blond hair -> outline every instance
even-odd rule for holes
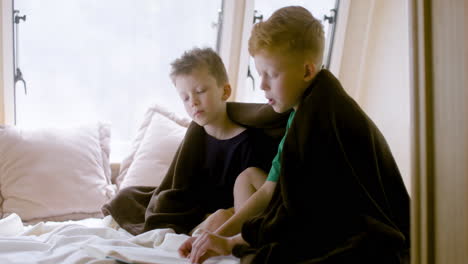
[[[219,55],[211,48],[194,48],[184,52],[182,56],[178,58],[171,63],[171,68],[170,77],[174,82],[174,78],[180,75],[184,75],[189,74],[195,70],[205,67],[208,71],[215,79],[219,87],[223,86],[228,83],[228,78],[226,70],[223,62]]]
[[[301,56],[305,56],[313,59],[316,66],[320,68],[323,60],[324,44],[324,33],[323,26],[320,21],[315,18],[307,9],[299,6],[289,6],[276,10],[267,21],[256,23],[252,30],[249,42],[249,52],[252,57],[260,51],[265,50],[270,52],[274,51],[295,53]]]

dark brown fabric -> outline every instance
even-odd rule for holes
[[[141,186],[130,187],[123,189],[108,203],[103,206],[102,211],[104,215],[111,215],[121,227],[135,235],[157,228],[172,228],[178,233],[187,233],[202,221],[206,214],[218,209],[215,205],[221,203],[218,197],[214,197],[209,183],[203,181],[200,177],[203,173],[201,168],[204,150],[204,132],[203,128],[192,122],[188,129],[186,134],[164,179],[158,188]],[[269,105],[263,104],[237,103],[228,103],[227,110],[231,118],[242,125],[260,129],[276,143],[283,136],[288,114],[276,114]],[[272,159],[275,151],[270,149],[271,155]]]
[[[240,257],[246,254],[256,254],[253,263],[384,263],[392,264],[403,263],[408,259],[409,245],[409,197],[401,176],[387,143],[378,129],[352,98],[347,95],[336,78],[328,71],[322,70],[305,93],[291,126],[284,144],[279,182],[269,205],[263,214],[248,221],[243,227],[242,235],[251,247],[236,247],[235,254]]]

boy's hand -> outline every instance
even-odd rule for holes
[[[182,257],[190,258],[191,263],[202,263],[210,257],[222,255],[227,255],[231,254],[232,248],[229,238],[224,237],[216,235],[210,232],[203,232],[200,236],[196,237],[192,237],[186,240],[180,247],[178,251]]]
[[[196,239],[198,237],[190,237],[179,247],[178,252],[181,257],[187,258],[190,254],[192,250],[192,244]]]

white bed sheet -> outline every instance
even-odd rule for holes
[[[24,225],[17,215],[13,214],[0,220],[0,263],[9,264],[52,264],[65,263],[76,264],[81,263],[106,264],[115,263],[114,260],[106,258],[106,256],[125,257],[132,260],[136,263],[186,264],[189,260],[178,257],[177,248],[188,236],[174,233],[172,229],[158,229],[135,236],[118,227],[110,216],[101,219],[93,218],[78,221],[56,222],[42,222],[35,225]],[[210,258],[205,264],[239,264],[239,259],[232,256]]]

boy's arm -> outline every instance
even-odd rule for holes
[[[274,190],[276,186],[277,182],[270,181],[266,181],[245,203],[239,210],[213,233],[223,236],[231,236],[240,233],[243,223],[248,219],[262,212],[266,208],[270,201]]]

